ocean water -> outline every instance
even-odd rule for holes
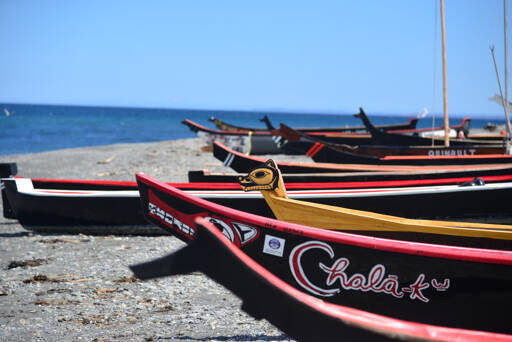
[[[181,123],[186,118],[211,128],[215,128],[213,123],[208,120],[212,115],[225,121],[239,126],[266,127],[259,121],[266,113],[276,128],[281,122],[293,127],[300,127],[362,125],[361,121],[353,116],[354,113],[334,114],[254,112],[206,110],[162,109],[101,107],[0,104],[0,155],[34,153],[69,148],[126,143],[149,142],[197,137],[191,130]],[[395,115],[374,115],[367,113],[374,124],[383,124],[407,122],[413,116]],[[473,118],[470,127],[482,127],[490,121],[499,124],[505,122],[496,118],[492,120]],[[418,121],[418,127],[430,127],[433,119],[428,116]],[[450,119],[450,124],[460,123],[460,117]],[[441,125],[441,115],[435,125]]]

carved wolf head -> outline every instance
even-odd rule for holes
[[[275,163],[272,159],[268,159],[266,163],[262,165],[251,170],[248,175],[244,177],[240,176],[238,180],[244,191],[259,190],[275,190],[278,185],[279,174]]]

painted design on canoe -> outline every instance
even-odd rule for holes
[[[184,237],[188,239],[194,239],[198,231],[194,227],[194,219],[199,216],[204,218],[218,227],[227,238],[238,246],[243,246],[257,239],[259,235],[259,231],[255,228],[249,225],[212,214],[211,215],[206,212],[192,214],[188,215],[174,209],[162,201],[155,195],[153,191],[149,190],[148,195],[148,206],[147,211],[148,215],[154,218]]]
[[[398,275],[386,274],[386,268],[383,264],[378,264],[372,267],[367,276],[360,273],[355,273],[351,275],[347,273],[350,263],[349,259],[345,257],[341,257],[334,261],[330,267],[318,261],[318,267],[327,274],[324,285],[331,286],[338,284],[340,287],[326,289],[314,284],[309,279],[307,273],[302,266],[302,259],[307,252],[314,249],[319,249],[327,253],[332,260],[336,257],[334,250],[328,243],[320,241],[308,241],[295,247],[290,253],[289,262],[291,273],[299,285],[307,291],[315,295],[323,297],[328,297],[341,294],[341,289],[348,291],[356,291],[380,293],[391,295],[396,298],[404,298],[406,292],[411,300],[419,300],[428,304],[429,300],[425,292],[430,286],[430,282],[425,282],[426,274],[420,273],[414,282],[406,286],[401,287]],[[432,288],[438,291],[446,291],[450,286],[450,279],[444,279],[441,283],[432,278]],[[317,264],[314,260],[312,263]]]

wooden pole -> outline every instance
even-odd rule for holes
[[[502,97],[505,114],[506,120],[506,153],[511,154],[510,140],[511,138],[511,131],[510,122],[508,114],[509,106],[509,101],[508,78],[508,13],[507,6],[508,0],[504,0],[504,40],[505,76],[505,81],[504,79],[505,87],[505,94],[501,93]],[[494,53],[492,58],[495,60]],[[495,62],[495,67],[497,67]]]
[[[511,132],[511,128],[509,116],[508,114],[509,110],[509,101],[508,78],[508,11],[507,7],[508,0],[504,0],[504,41],[505,73],[505,82],[504,80],[505,85],[504,104],[506,120],[507,120],[506,125],[506,148],[507,154],[511,154],[510,140],[512,139]]]
[[[446,50],[445,31],[444,8],[444,0],[440,0],[441,17],[442,39],[442,47],[443,69],[443,93],[444,115],[444,119],[445,137],[444,141],[445,143],[445,147],[450,147],[449,136],[450,129],[449,126],[448,112],[447,91],[447,85],[446,62]]]
[[[508,0],[504,0],[504,44],[505,72],[505,78],[504,82],[505,84],[505,102],[508,107],[509,100],[508,79],[508,21],[507,4]]]

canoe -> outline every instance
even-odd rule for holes
[[[188,274],[199,271],[223,286],[242,300],[241,309],[256,319],[264,318],[288,336],[299,341],[337,341],[341,340],[360,341],[420,340],[427,341],[512,341],[512,336],[503,334],[430,325],[410,321],[400,320],[347,306],[330,303],[316,298],[302,289],[298,289],[281,278],[282,272],[273,273],[262,265],[263,251],[252,258],[229,240],[210,222],[198,217],[195,222],[198,232],[195,240],[179,250],[162,258],[129,266],[133,273],[140,279],[146,280],[175,275]]]
[[[376,127],[371,126],[383,134],[372,134],[368,131],[361,133],[351,133],[336,131],[302,131],[292,128],[296,131],[316,139],[335,144],[345,144],[354,146],[365,145],[378,145],[389,144],[397,146],[401,146],[415,144],[425,144],[432,145],[432,138],[429,138],[429,134],[436,136],[436,134],[441,128],[444,136],[444,127],[398,130],[390,130],[382,131]],[[471,118],[463,118],[460,124],[450,126],[451,137],[455,138],[463,136],[468,137],[465,135],[469,130]],[[481,139],[475,140],[455,140],[457,145],[465,145],[470,143],[477,144],[481,144],[482,136],[477,136]],[[497,137],[491,136],[488,142],[483,142],[484,144],[497,143]],[[437,140],[434,140],[436,146],[442,145],[445,141],[440,141],[438,137]],[[378,138],[384,134],[386,139]],[[396,136],[396,139],[390,139],[387,137],[393,137]]]
[[[363,122],[369,133],[371,134],[374,145],[408,146],[437,145],[444,146],[444,133],[442,137],[426,137],[416,134],[405,134],[402,132],[386,132],[378,129],[372,124],[362,108],[360,108],[360,113],[356,114],[355,116],[360,118]],[[503,143],[503,137],[498,135],[494,137],[489,137],[489,140],[477,139],[468,139],[465,134],[468,130],[468,127],[459,130],[456,139],[450,139],[450,146],[462,146],[486,144],[494,144],[498,141]]]
[[[397,172],[423,171],[436,172],[444,170],[456,170],[481,169],[489,167],[504,167],[511,166],[512,156],[504,155],[466,156],[434,156],[430,157],[414,156],[385,157],[381,158],[363,156],[335,150],[324,144],[318,144],[314,151],[308,154],[316,162],[275,162],[283,174],[323,173],[372,171],[381,172]],[[267,161],[263,157],[249,156],[229,148],[216,140],[213,144],[213,155],[226,166],[237,172],[247,173],[255,167]]]
[[[187,119],[181,122],[190,128],[190,130],[194,132],[209,146],[215,141],[219,141],[233,149],[244,153],[253,155],[264,154],[275,154],[282,153],[279,144],[282,139],[279,135],[273,134],[269,131],[249,132],[238,132],[214,130]]]
[[[304,154],[315,153],[315,148],[321,145],[327,145],[332,148],[344,152],[366,156],[381,157],[389,156],[410,155],[436,156],[443,155],[451,156],[460,155],[503,154],[506,152],[505,144],[493,141],[492,143],[484,143],[474,140],[459,140],[459,143],[463,141],[466,143],[448,147],[430,144],[424,145],[380,145],[371,141],[366,141],[366,145],[363,141],[352,141],[340,139],[330,139],[328,135],[322,135],[306,134],[297,131],[281,123],[279,132],[284,139],[280,144],[281,151],[286,154]]]
[[[474,186],[460,186],[460,184],[473,184],[474,177],[441,177],[420,180],[404,174],[404,179],[348,181],[326,182],[295,182],[287,185],[290,197],[306,201],[374,211],[415,218],[428,218],[441,217],[455,219],[466,219],[481,220],[492,222],[512,222],[512,215],[507,204],[512,193],[512,170],[507,174],[497,174],[492,170],[488,174],[478,178],[486,185]],[[136,182],[51,179],[32,179],[19,177],[2,179],[4,186],[2,191],[4,214],[5,218],[17,219],[26,229],[46,230],[54,226],[56,230],[61,230],[66,226],[88,226],[87,231],[95,225],[112,226],[146,225],[140,206],[140,200]],[[226,182],[169,183],[174,186],[196,196],[236,209],[245,209],[252,213],[269,217],[275,217],[260,194],[255,192],[244,192],[236,179]],[[127,228],[119,227],[117,232],[121,233]]]
[[[456,179],[457,183],[467,182],[477,177],[484,177],[485,183],[500,181],[508,181],[508,175],[512,174],[512,164],[504,166],[495,166],[481,167],[473,169],[469,168],[459,170],[401,171],[391,172],[393,171],[373,171],[351,172],[323,173],[283,174],[283,179],[286,185],[293,183],[332,183],[345,184],[353,182],[373,182],[414,180],[419,182],[423,185],[435,183],[427,183],[426,180],[447,179]],[[213,172],[204,169],[202,170],[188,170],[188,182],[211,183],[229,183],[238,182],[239,176],[246,176],[242,173],[224,172]]]
[[[213,122],[218,129],[223,131],[244,132],[270,131],[275,129],[267,115],[265,115],[260,121],[266,123],[266,128],[254,127],[243,127],[227,123],[223,120],[210,116],[209,121]],[[319,134],[330,132],[348,132],[365,131],[368,129],[364,126],[340,126],[338,127],[297,127],[293,129],[298,131],[311,133],[316,132],[321,133]],[[383,131],[404,130],[415,130],[419,118],[411,118],[408,122],[395,124],[375,125],[375,127]],[[463,121],[463,125],[468,125],[464,122],[469,122],[470,118],[466,118],[466,121]],[[421,131],[431,130],[427,128],[428,129],[421,129]]]
[[[436,149],[426,149],[426,155],[394,155],[376,156],[369,154],[362,154],[362,151],[353,150],[355,151],[342,150],[329,144],[317,142],[313,144],[309,143],[310,149],[303,148],[307,155],[317,162],[323,163],[360,164],[367,164],[376,166],[407,165],[427,165],[431,166],[442,165],[462,165],[485,164],[504,164],[512,162],[512,155],[508,155],[503,153],[481,154],[476,154],[476,147],[462,148],[456,147]]]
[[[503,314],[512,304],[512,252],[398,241],[309,227],[263,217],[224,207],[185,193],[178,189],[143,174],[136,174],[144,215],[152,223],[167,230],[188,244],[198,237],[196,218],[201,217],[210,221],[234,244],[269,271],[296,288],[325,301],[398,319],[463,329],[470,329],[510,334],[512,330],[508,316]],[[230,264],[222,264],[226,271],[230,272]],[[214,262],[213,254],[207,257]]]

